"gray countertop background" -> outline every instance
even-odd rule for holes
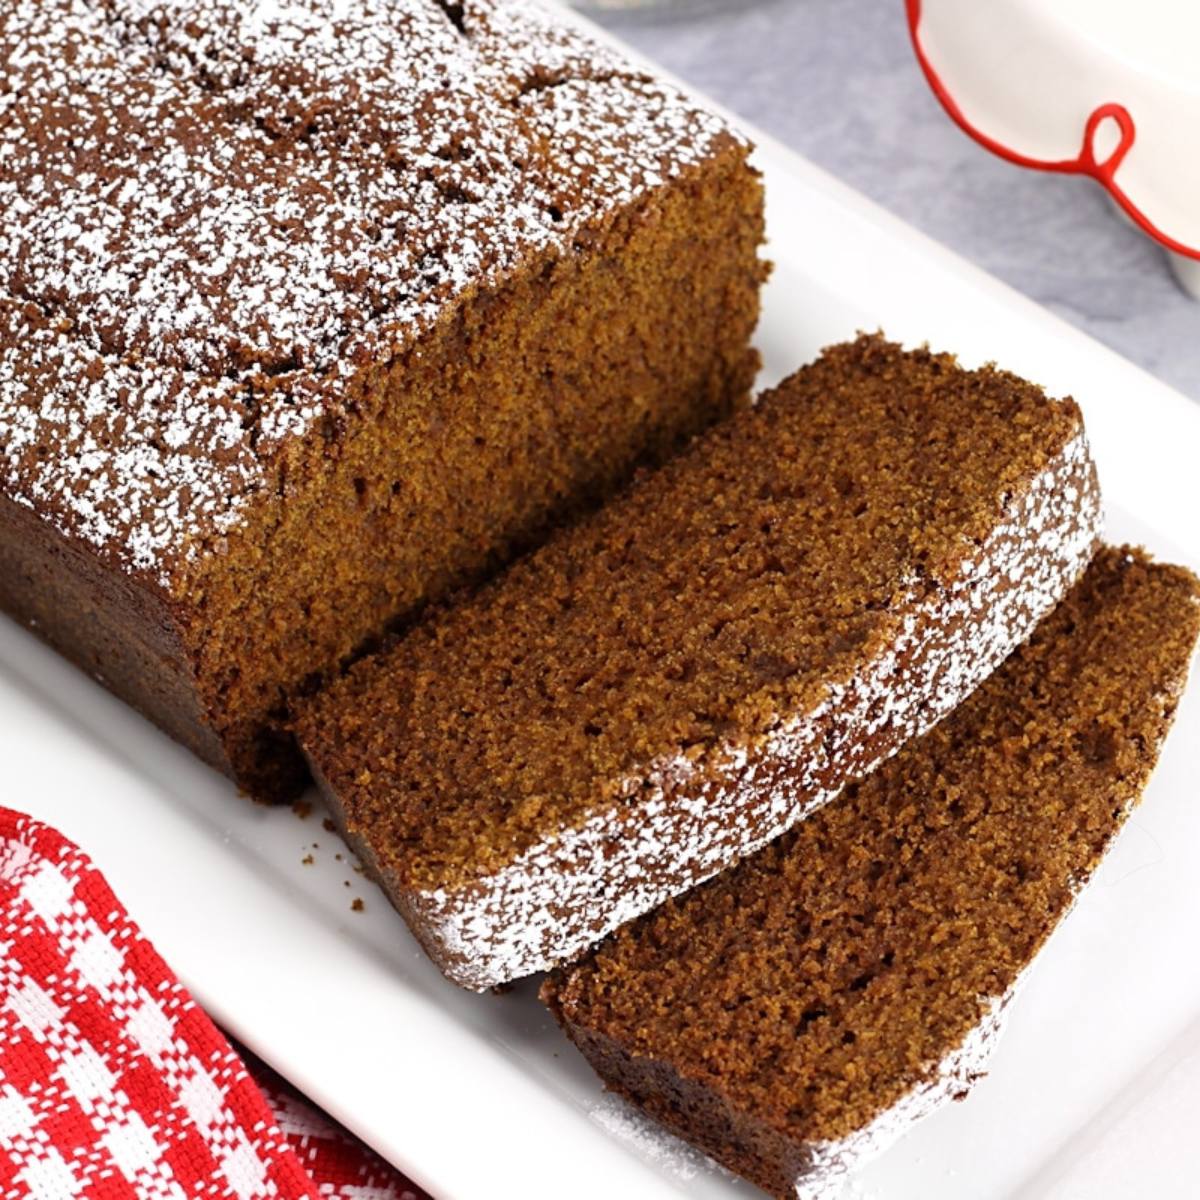
[[[680,77],[897,214],[1194,398],[1200,401],[1200,302],[1189,299],[1176,284],[1160,249],[1116,216],[1104,192],[1091,181],[1021,170],[989,154],[954,127],[930,93],[913,56],[900,0],[678,0],[665,11],[620,12],[579,4],[588,15]]]

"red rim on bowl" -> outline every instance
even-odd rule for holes
[[[1103,186],[1129,218],[1148,235],[1173,252],[1200,261],[1200,249],[1190,247],[1172,237],[1160,228],[1129,198],[1116,179],[1117,170],[1136,140],[1137,129],[1133,116],[1123,104],[1112,101],[1097,106],[1086,119],[1079,154],[1073,158],[1054,160],[1037,159],[1020,153],[1004,145],[984,132],[967,118],[962,108],[952,95],[929,58],[921,38],[922,0],[905,0],[909,30],[915,54],[931,89],[949,116],[965,133],[994,154],[1018,166],[1049,172],[1089,176]],[[1101,125],[1107,121],[1114,121],[1119,131],[1119,139],[1115,147],[1103,158],[1097,157],[1094,147],[1095,137]]]

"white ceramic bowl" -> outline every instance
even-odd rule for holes
[[[1090,176],[1106,188],[1125,215],[1168,250],[1181,285],[1200,298],[1200,46],[1200,0],[932,0],[905,0],[914,48],[927,80],[950,116],[971,136],[998,155],[1026,168]]]

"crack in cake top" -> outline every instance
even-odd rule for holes
[[[365,361],[412,343],[467,288],[493,280],[537,252],[568,247],[578,228],[706,158],[727,131],[720,121],[524,0],[8,0],[0,11],[0,466],[6,493],[166,583],[174,555],[235,524],[245,500],[266,484],[272,450],[338,403],[338,383]]]

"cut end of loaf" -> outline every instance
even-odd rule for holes
[[[306,780],[287,722],[291,705],[430,602],[484,576],[747,400],[758,362],[751,345],[762,279],[763,196],[746,144],[720,118],[524,0],[446,6],[431,0],[256,7],[216,0],[180,7],[48,0],[0,8],[0,210],[0,261],[16,265],[0,316],[0,605],[261,800],[287,800]]]

